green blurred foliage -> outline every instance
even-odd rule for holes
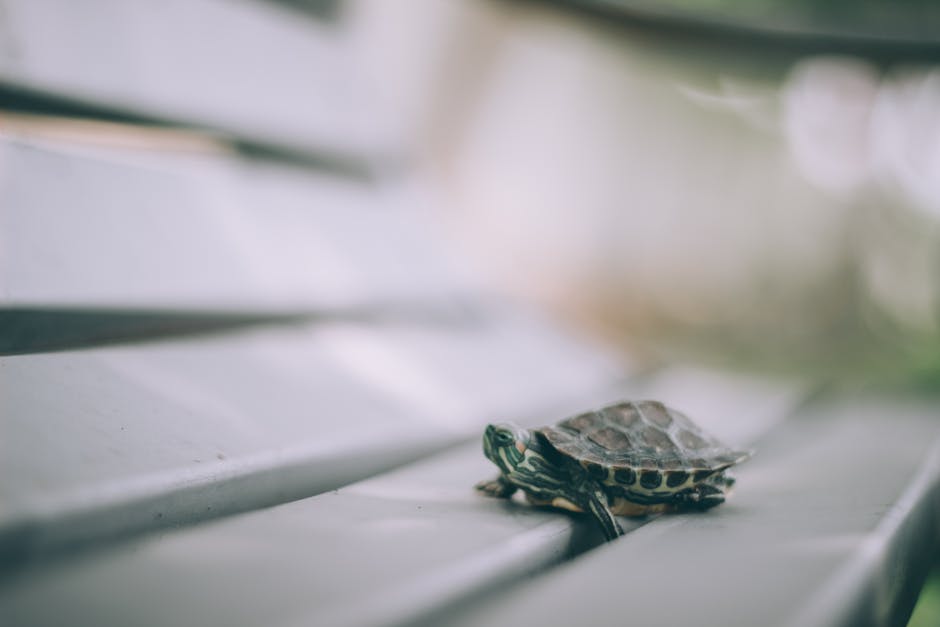
[[[940,623],[940,560],[938,560],[922,591],[916,606],[907,627],[937,627]]]
[[[838,31],[866,31],[882,34],[922,36],[932,35],[940,17],[940,4],[932,0],[658,0],[656,4],[666,8],[705,16],[709,15],[734,21],[735,18],[765,21],[769,18],[783,18],[791,24],[812,25],[827,31],[827,26]]]

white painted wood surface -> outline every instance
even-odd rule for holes
[[[0,83],[110,109],[178,123],[204,127],[237,137],[296,149],[369,158],[385,150],[382,113],[372,109],[349,53],[342,29],[335,23],[310,19],[276,4],[241,0],[172,0],[155,3],[144,0],[5,0],[0,20]]]
[[[483,458],[478,440],[408,466],[320,496],[194,528],[168,533],[21,572],[0,595],[0,606],[19,623],[116,625],[131,616],[140,625],[195,623],[206,625],[391,625],[441,617],[452,606],[503,587],[510,590],[523,580],[601,540],[589,520],[559,512],[536,510],[518,500],[509,503],[479,496],[471,486],[496,470]],[[780,420],[803,399],[802,389],[708,376],[711,385],[726,392],[717,403],[698,398],[685,407],[703,422],[731,434],[747,432],[752,421],[766,428]],[[670,402],[683,397],[683,388],[670,388],[668,374],[649,383],[592,393],[556,406],[554,411],[530,416],[528,422],[553,421],[569,413],[623,396],[643,396],[655,388]],[[727,516],[739,516],[750,507],[743,497],[723,507]],[[692,370],[679,377],[688,383],[698,378]],[[614,550],[613,546],[596,549],[598,555]]]
[[[22,306],[309,311],[351,308],[368,312],[388,308],[454,307],[469,287],[423,206],[406,192],[390,187],[368,187],[309,171],[242,162],[222,156],[188,157],[184,155],[78,150],[66,144],[0,138],[0,304],[7,307]]]

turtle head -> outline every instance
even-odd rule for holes
[[[499,467],[502,472],[508,475],[516,472],[518,466],[524,459],[526,451],[529,445],[531,435],[528,430],[511,423],[501,423],[503,424],[488,425],[485,430],[483,440],[483,448],[485,456]]]

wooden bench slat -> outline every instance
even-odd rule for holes
[[[496,471],[481,455],[478,441],[460,448],[328,494],[170,534],[21,573],[0,596],[8,615],[26,622],[52,621],[67,626],[77,617],[104,626],[118,623],[131,612],[142,625],[194,622],[205,625],[291,624],[388,625],[430,616],[446,606],[544,568],[571,555],[577,546],[600,541],[592,525],[561,513],[538,510],[517,502],[508,503],[481,497],[473,491],[472,484]],[[769,425],[802,397],[794,388],[740,395],[740,404],[726,400],[710,410],[702,400],[687,409],[707,425],[744,425],[751,416]],[[550,415],[532,416],[530,422],[551,420],[622,395],[646,397],[645,390],[631,388],[592,393],[556,406]],[[681,389],[660,389],[671,403],[683,398]],[[732,379],[723,386],[732,400],[742,382]]]
[[[87,347],[124,342],[222,332],[228,330],[257,325],[308,321],[316,316],[292,316],[277,312],[271,313],[194,312],[139,310],[66,309],[10,307],[0,309],[0,355],[26,354]],[[324,312],[323,319],[331,318]]]
[[[498,311],[470,326],[446,326],[338,324],[276,327],[183,340],[0,359],[3,412],[0,419],[0,552],[29,555],[84,541],[202,519],[302,497],[343,485],[467,437],[483,421],[532,411],[537,404],[582,393],[623,376],[619,364],[527,317]],[[507,375],[507,367],[529,373],[521,383]]]
[[[6,2],[0,24],[0,84],[23,87],[112,110],[121,110],[177,125],[198,125],[240,137],[303,151],[320,150],[365,158],[390,150],[381,143],[380,113],[361,105],[365,100],[343,31],[334,23],[301,18],[297,13],[270,3],[215,0],[171,0],[155,5],[145,0],[101,0],[80,5],[65,0],[14,0]]]
[[[935,408],[924,402],[840,396],[817,402],[758,442],[758,454],[737,472],[739,482],[733,501],[707,515],[659,519],[610,546],[594,552],[531,583],[523,583],[436,623],[442,625],[518,624],[567,625],[586,621],[596,624],[643,624],[719,626],[728,624],[815,627],[904,624],[938,545],[940,488],[940,431]]]
[[[0,306],[17,306],[206,309],[293,311],[329,307],[381,308],[390,304],[446,304],[469,289],[421,203],[411,203],[406,193],[390,188],[369,188],[311,172],[246,163],[222,157],[187,158],[177,155],[157,155],[127,163],[0,139]]]

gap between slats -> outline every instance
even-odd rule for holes
[[[291,146],[244,134],[147,113],[131,111],[98,102],[92,102],[0,80],[0,128],[8,133],[25,132],[34,137],[95,144],[145,147],[150,150],[172,150],[203,153],[236,153],[244,157],[303,167],[364,183],[375,181],[379,170],[375,159],[365,154],[345,153],[338,149],[320,150],[313,146]]]
[[[380,303],[343,307],[327,307],[317,310],[275,311],[204,311],[27,307],[0,308],[0,356],[31,354],[70,349],[88,348],[132,342],[143,342],[187,336],[213,334],[262,325],[290,325],[337,322],[372,324],[417,324],[448,327],[480,325],[486,314],[478,307],[457,303],[400,303]]]

